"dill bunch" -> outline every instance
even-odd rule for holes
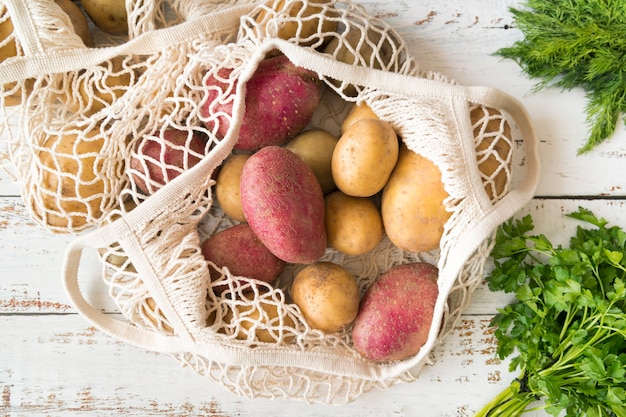
[[[626,110],[626,28],[626,2],[613,0],[528,0],[524,9],[510,8],[516,26],[525,37],[511,46],[497,50],[496,55],[515,61],[528,76],[541,80],[534,86],[534,91],[549,87],[559,87],[564,90],[570,90],[578,87],[584,89],[586,100],[586,121],[589,126],[589,133],[585,144],[577,150],[579,155],[590,151],[613,135],[621,116],[626,124],[626,117],[622,116]]]

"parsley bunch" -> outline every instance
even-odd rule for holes
[[[517,416],[530,409],[544,409],[548,414],[570,417],[622,417],[626,416],[626,245],[626,232],[617,226],[608,227],[606,220],[597,218],[591,211],[581,208],[568,216],[592,225],[589,229],[579,225],[567,248],[553,245],[544,235],[531,235],[534,225],[529,215],[519,220],[510,220],[499,227],[493,251],[494,269],[487,277],[488,289],[515,294],[515,302],[501,309],[492,321],[498,343],[497,354],[501,359],[511,356],[510,370],[520,370],[518,378],[479,412],[476,417]]]
[[[586,143],[579,149],[579,154],[587,152],[614,134],[619,117],[626,109],[626,14],[626,8],[623,1],[615,0],[528,0],[525,9],[510,9],[514,19],[514,26],[520,29],[524,36],[523,40],[516,42],[510,47],[500,49],[496,54],[517,62],[526,74],[541,81],[535,86],[535,90],[551,86],[560,87],[566,91],[580,86],[585,92],[587,101],[586,110],[587,122],[590,126],[589,136]]]

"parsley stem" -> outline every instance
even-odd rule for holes
[[[520,379],[516,379],[506,388],[502,391],[478,412],[474,417],[514,417],[519,416],[524,413],[528,406],[536,400],[535,395],[523,388]]]

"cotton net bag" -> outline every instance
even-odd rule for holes
[[[334,404],[350,402],[371,389],[417,380],[424,365],[433,365],[431,352],[454,327],[483,275],[496,228],[532,198],[539,177],[535,135],[526,111],[514,98],[488,87],[464,87],[440,74],[420,69],[399,35],[384,22],[369,15],[365,9],[349,1],[286,0],[220,3],[185,1],[128,3],[129,33],[121,38],[106,36],[96,41],[98,48],[87,48],[70,28],[70,24],[52,1],[21,2],[4,0],[13,22],[17,57],[1,63],[3,134],[8,139],[4,158],[22,184],[23,198],[33,217],[50,231],[77,235],[66,252],[63,283],[76,309],[96,327],[115,337],[145,349],[168,353],[190,369],[245,397],[286,398]],[[304,265],[289,265],[272,285],[238,276],[205,260],[199,245],[213,234],[237,223],[224,214],[214,198],[215,173],[233,150],[244,113],[246,83],[265,56],[283,54],[296,65],[316,72],[322,85],[323,98],[309,126],[322,128],[338,136],[342,119],[354,103],[365,103],[383,120],[388,121],[408,148],[438,165],[448,197],[444,203],[451,214],[438,249],[419,253],[401,251],[385,237],[375,250],[360,256],[348,256],[329,248],[321,259],[341,264],[356,277],[363,293],[381,273],[398,264],[424,260],[439,267],[439,294],[427,342],[415,356],[399,361],[376,363],[362,358],[352,346],[350,327],[329,335],[310,327],[288,294],[292,278]],[[141,191],[141,171],[129,163],[141,137],[159,143],[170,128],[185,132],[182,152],[197,163],[178,170],[159,157],[150,162],[165,176],[173,178],[165,185],[151,184],[149,192]],[[105,314],[87,302],[79,284],[80,260],[87,248],[96,251],[102,263],[102,276],[125,319]],[[223,79],[217,99],[232,102],[232,113],[206,116],[200,110],[207,94],[205,81],[216,74]],[[337,54],[324,49],[331,41],[352,53],[353,62],[342,62]],[[524,177],[512,179],[511,167],[516,157],[524,158]],[[205,148],[194,150],[191,143],[197,134],[204,138]],[[513,135],[520,135],[524,155],[517,155]],[[216,132],[224,120],[231,125],[223,137]],[[17,93],[22,103],[8,106]]]

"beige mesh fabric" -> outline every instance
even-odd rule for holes
[[[78,235],[67,251],[63,282],[77,310],[101,330],[137,346],[173,354],[178,361],[235,393],[250,397],[290,397],[312,402],[345,403],[367,391],[417,379],[422,366],[431,363],[430,352],[455,325],[481,279],[495,227],[532,197],[537,175],[533,133],[523,109],[511,97],[487,88],[464,88],[438,74],[420,71],[400,36],[385,23],[350,1],[279,0],[255,3],[182,1],[129,3],[129,33],[126,40],[104,37],[110,46],[95,50],[67,43],[61,51],[39,45],[35,49],[47,59],[25,56],[0,65],[0,82],[5,88],[0,96],[7,100],[9,82],[32,80],[32,93],[17,107],[2,106],[3,121],[14,123],[8,142],[8,155],[23,185],[23,196],[34,218],[50,230]],[[338,135],[341,120],[353,103],[364,102],[393,127],[409,148],[432,160],[440,169],[449,197],[445,206],[452,212],[439,250],[414,254],[399,250],[386,238],[368,255],[348,256],[329,249],[322,258],[345,266],[357,279],[362,291],[391,266],[421,260],[440,267],[440,296],[428,342],[416,356],[403,361],[377,364],[366,361],[353,349],[349,328],[329,335],[311,328],[288,296],[291,279],[303,265],[290,265],[272,286],[234,275],[204,259],[199,246],[209,235],[237,223],[224,214],[212,197],[213,174],[232,150],[244,110],[245,85],[262,58],[281,52],[297,64],[317,72],[323,83],[324,97],[310,125]],[[103,278],[127,322],[100,313],[85,301],[78,284],[80,255],[87,248],[96,248],[102,261]],[[528,176],[520,190],[510,190],[513,135],[507,114],[515,120],[528,144]],[[206,79],[219,76],[223,85],[214,89],[218,99],[232,104],[233,114],[205,115],[201,110],[207,94]],[[186,170],[176,169],[162,152],[138,165],[131,161],[149,146],[176,149],[186,161]],[[24,12],[44,16],[49,4],[42,1]],[[174,131],[181,142],[173,146],[166,138]],[[219,133],[220,122],[232,126],[224,136]],[[168,179],[167,185],[155,180],[158,175]],[[220,277],[211,281],[210,269]]]

